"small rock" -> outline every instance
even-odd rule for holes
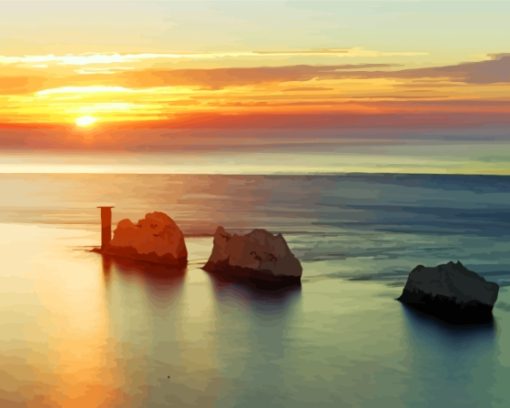
[[[221,226],[215,231],[213,250],[204,268],[208,272],[275,285],[299,284],[302,273],[302,268],[300,262],[291,252],[285,240],[281,234],[274,235],[264,229],[256,229],[245,235],[230,234]]]
[[[495,283],[486,281],[483,277],[465,267],[459,262],[451,262],[433,267],[426,267],[419,265],[410,273],[402,294],[399,298],[401,302],[449,321],[460,322],[473,322],[490,321],[492,317],[492,310],[498,296],[499,286]]]
[[[121,256],[137,260],[150,262],[174,266],[184,266],[187,262],[187,250],[182,232],[175,222],[166,214],[162,212],[153,212],[147,214],[135,224],[130,219],[124,219],[119,222],[114,232],[112,240],[110,244],[103,252],[110,255]]]

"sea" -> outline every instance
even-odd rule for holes
[[[393,407],[509,407],[510,399],[510,176],[373,174],[298,175],[0,174],[0,407]],[[433,265],[456,260],[501,286],[492,324],[454,326],[408,309],[397,301],[408,274],[416,265]],[[212,249],[212,236],[218,224],[239,234],[258,227],[283,235],[303,266],[302,287],[286,290],[257,289],[239,282],[222,280],[201,270]],[[151,211],[164,211],[174,219],[185,233],[189,257],[187,268],[177,270],[117,259],[108,259],[90,251],[100,240],[98,205],[113,205],[113,223],[127,217],[135,221]]]

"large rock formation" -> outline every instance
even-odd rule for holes
[[[153,212],[147,214],[135,224],[130,219],[124,219],[119,222],[114,232],[112,241],[102,252],[107,254],[126,257],[132,259],[174,266],[184,266],[187,262],[187,251],[183,233],[174,221],[167,214],[160,212]]]
[[[214,236],[214,246],[208,261],[204,267],[206,271],[225,276],[229,276],[272,285],[278,285],[299,284],[302,273],[302,268],[300,262],[291,252],[282,234],[274,235],[263,229],[256,229],[245,235],[230,234],[222,227],[218,227]]]
[[[468,322],[487,321],[492,319],[492,310],[498,296],[499,286],[495,283],[489,282],[474,272],[467,269],[459,262],[448,262],[450,263],[432,267],[418,266],[410,273],[402,294],[397,300],[416,308],[435,315],[446,320],[458,322]]]

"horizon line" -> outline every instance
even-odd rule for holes
[[[110,173],[98,172],[25,172],[15,171],[17,172],[0,172],[0,176],[9,175],[104,175],[109,176],[113,175],[118,176],[124,175],[139,176],[231,176],[321,176],[325,176],[329,177],[340,176],[348,176],[367,175],[380,176],[384,175],[389,176],[393,175],[414,176],[448,176],[471,177],[510,177],[510,172],[506,173],[463,173],[447,172],[443,173],[431,172],[374,172],[367,171],[345,172],[287,172],[255,173],[250,172],[242,173],[198,173],[180,172],[164,173],[148,172],[142,173],[132,172],[108,172]]]

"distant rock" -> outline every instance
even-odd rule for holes
[[[291,252],[285,240],[281,234],[274,235],[264,229],[256,229],[245,235],[230,234],[221,226],[215,231],[213,249],[208,261],[204,267],[206,271],[220,275],[233,277],[271,285],[291,285],[300,284],[302,269],[300,262]]]
[[[434,267],[418,266],[410,273],[402,294],[398,299],[403,303],[437,316],[445,320],[456,322],[473,322],[490,321],[492,317],[492,310],[498,296],[499,286],[495,283],[489,282],[476,273],[466,268],[459,262],[451,262]]]
[[[177,225],[169,216],[162,212],[153,212],[147,214],[135,224],[130,219],[124,219],[119,222],[113,234],[113,238],[107,248],[102,251],[106,254],[120,256],[132,259],[173,266],[184,266],[187,262],[187,251],[183,233]]]

